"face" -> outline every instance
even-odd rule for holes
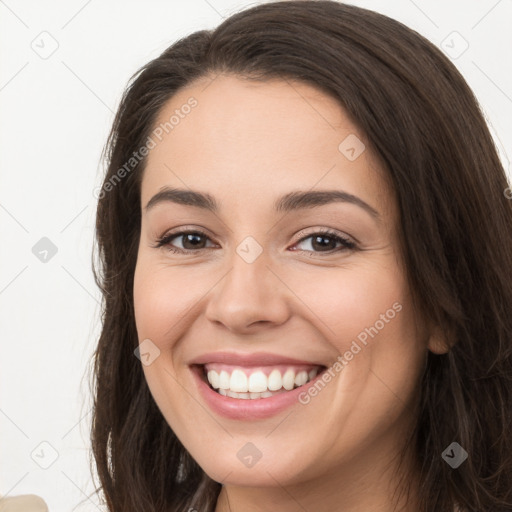
[[[226,484],[257,487],[302,484],[318,479],[376,472],[395,455],[409,425],[429,342],[428,333],[418,324],[401,261],[396,231],[398,220],[395,199],[378,161],[372,156],[360,131],[335,100],[305,83],[278,81],[256,83],[232,76],[221,75],[184,88],[165,105],[155,126],[162,126],[175,114],[172,129],[157,131],[141,184],[142,222],[134,285],[134,301],[138,338],[149,354],[143,368],[151,393],[166,420],[188,451],[210,477]],[[210,204],[191,194],[207,194]]]

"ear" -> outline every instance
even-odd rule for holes
[[[453,340],[453,336],[448,333],[444,331],[439,327],[434,327],[431,331],[427,344],[428,349],[435,354],[446,354],[450,350],[454,343]]]

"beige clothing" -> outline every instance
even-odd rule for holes
[[[43,499],[38,496],[31,494],[27,495],[24,495],[0,498],[0,512],[48,512],[48,508]]]

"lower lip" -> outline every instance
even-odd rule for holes
[[[269,418],[281,412],[294,404],[298,403],[299,395],[305,391],[321,376],[323,372],[319,373],[313,380],[304,385],[292,390],[280,393],[271,397],[256,399],[238,399],[224,396],[213,390],[203,378],[203,367],[196,366],[191,368],[201,394],[208,405],[214,412],[230,419],[241,420],[249,420]]]

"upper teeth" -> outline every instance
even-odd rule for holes
[[[296,386],[301,386],[305,384],[316,376],[318,372],[316,368],[309,371],[302,370],[298,370],[291,368],[286,369],[283,374],[279,369],[275,368],[267,375],[261,370],[254,371],[238,369],[217,371],[212,369],[207,371],[207,377],[208,381],[214,389],[228,390],[239,393],[244,392],[258,393],[270,391],[277,391],[283,388],[286,390],[291,390]]]

